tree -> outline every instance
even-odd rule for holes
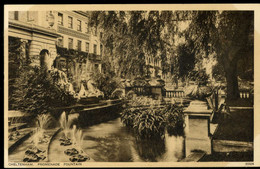
[[[96,83],[98,89],[104,93],[104,97],[109,100],[112,93],[116,88],[120,87],[120,79],[119,79],[115,76],[115,72],[112,69],[111,65],[108,61],[108,58],[104,58],[102,61],[102,72],[94,72],[94,74],[92,76],[93,79]]]
[[[197,59],[210,56],[208,54],[214,54],[217,58],[219,63],[223,65],[225,76],[227,83],[227,99],[232,100],[237,99],[239,96],[237,73],[238,68],[238,62],[244,57],[249,58],[253,58],[253,36],[254,16],[254,12],[244,11],[225,11],[221,12],[215,11],[197,11],[192,13],[192,20],[186,35],[194,41]]]
[[[219,25],[219,40],[216,44],[216,48],[218,52],[218,56],[222,63],[224,68],[227,82],[227,97],[230,99],[235,99],[239,97],[237,73],[238,68],[238,62],[244,57],[249,58],[253,58],[253,34],[254,16],[253,12],[224,12],[219,16],[221,21]],[[243,23],[240,22],[243,21]]]
[[[145,71],[145,57],[147,56],[158,57],[165,62],[166,54],[166,49],[169,48],[169,43],[165,42],[169,39],[167,35],[169,32],[173,32],[173,27],[172,17],[174,16],[172,11],[95,11],[90,13],[92,26],[98,26],[106,32],[103,37],[102,42],[105,47],[105,54],[111,58],[110,62],[115,65],[120,65],[119,70],[119,76],[124,78],[128,78],[134,76],[146,76],[148,71]],[[171,31],[164,31],[167,25]]]
[[[191,41],[184,44],[179,45],[177,50],[177,54],[178,60],[177,62],[179,70],[178,71],[178,76],[181,77],[185,77],[183,76],[188,75],[188,73],[194,69],[195,63],[195,54],[193,50],[194,46],[192,41]]]

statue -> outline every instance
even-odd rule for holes
[[[93,80],[89,80],[87,83],[87,87],[90,94],[88,95],[91,97],[95,96],[96,97],[100,96],[104,97],[103,91],[102,93],[100,90],[98,90],[95,86],[94,87],[95,83]]]

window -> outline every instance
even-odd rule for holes
[[[14,19],[17,20],[18,20],[18,11],[14,11]]]
[[[68,17],[68,28],[73,28],[73,18],[69,16]]]
[[[85,33],[89,33],[89,25],[86,21],[85,24]]]
[[[97,27],[95,25],[94,30],[94,36],[97,36]]]
[[[95,43],[93,46],[93,53],[96,54],[97,54],[97,45]]]
[[[18,20],[18,11],[9,11],[9,19],[13,19]]]
[[[81,21],[79,20],[77,20],[77,31],[81,31],[82,30],[81,27]]]
[[[63,25],[63,14],[59,13],[58,14],[58,23],[59,25]]]
[[[63,47],[63,37],[62,37],[58,39],[58,43],[56,44],[60,47]]]
[[[100,48],[100,54],[102,57],[103,49],[103,45],[101,43]]]
[[[86,42],[86,52],[89,52],[89,44],[90,43]]]
[[[78,39],[77,48],[80,52],[81,50],[81,46],[82,42],[79,40]]]
[[[73,49],[73,40],[74,39],[70,38],[68,40],[68,47],[69,49]]]

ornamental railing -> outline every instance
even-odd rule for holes
[[[182,98],[187,96],[185,94],[184,91],[180,90],[166,90],[165,93],[165,97],[168,98]]]

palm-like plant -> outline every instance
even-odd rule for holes
[[[130,109],[126,109],[120,114],[121,116],[121,120],[124,125],[128,127],[133,127],[135,117],[142,112],[141,111],[139,108],[128,108]]]
[[[133,128],[140,138],[145,138],[145,139],[157,137],[160,137],[164,135],[164,131],[166,123],[165,122],[164,116],[161,114],[160,114],[153,109],[147,109],[149,110],[145,110],[141,113],[140,113],[135,117],[134,122]]]

